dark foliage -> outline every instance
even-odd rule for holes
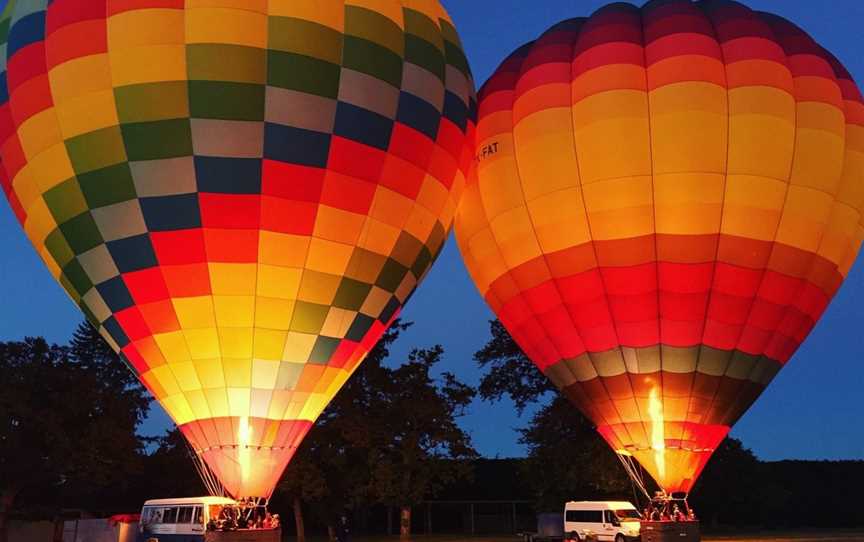
[[[864,484],[864,461],[785,461],[760,463],[759,480],[763,480],[761,497],[756,508],[759,512],[758,523],[776,526],[797,528],[804,527],[845,528],[864,527],[864,510],[857,504]]]
[[[754,454],[737,439],[727,438],[719,446],[692,490],[690,500],[692,505],[699,511],[702,521],[707,525],[715,528],[722,524],[759,524],[758,515],[753,503],[765,499],[772,500],[776,503],[783,500],[781,488],[769,488],[761,477],[760,464]]]
[[[296,498],[303,502],[315,530],[332,523],[334,515],[350,507],[360,532],[383,532],[387,508],[410,507],[427,500],[528,500],[536,504],[520,510],[520,522],[530,526],[533,511],[559,511],[566,499],[633,498],[632,488],[612,452],[586,419],[563,399],[550,393],[550,386],[496,321],[491,324],[492,340],[474,358],[488,371],[479,394],[488,401],[511,397],[520,409],[535,402],[542,405],[520,432],[530,455],[525,459],[480,460],[457,422],[476,392],[449,374],[433,374],[444,352],[438,347],[414,350],[402,363],[388,363],[389,349],[409,324],[394,324],[326,410],[294,458],[272,503],[286,520]],[[7,510],[22,518],[54,519],[62,509],[77,508],[99,515],[136,511],[146,498],[197,495],[205,491],[192,465],[186,441],[176,429],[159,439],[144,439],[135,433],[150,403],[136,379],[91,327],[80,327],[68,346],[49,345],[42,339],[0,343],[0,517],[0,542]],[[864,482],[864,462],[760,462],[739,440],[727,439],[713,456],[690,497],[706,528],[739,527],[864,527],[864,515],[853,505]],[[466,525],[463,505],[445,505],[433,515],[437,526]],[[424,526],[426,506],[417,507]]]
[[[430,373],[443,354],[443,348],[437,346],[430,349],[415,350],[410,353],[407,362],[396,368],[381,367],[376,371],[376,387],[381,393],[366,415],[364,425],[372,426],[369,432],[375,444],[371,449],[372,491],[381,502],[407,507],[419,503],[423,498],[435,495],[446,485],[469,475],[465,461],[477,457],[468,435],[456,424],[456,418],[462,415],[474,396],[474,390],[462,383],[451,373],[443,373],[438,383]],[[354,416],[349,419],[356,421],[364,417]]]
[[[333,524],[337,513],[345,507],[356,506],[368,501],[371,473],[366,467],[368,463],[368,449],[371,445],[371,439],[367,438],[362,426],[354,426],[344,418],[352,413],[361,412],[363,417],[371,406],[372,384],[372,375],[390,354],[389,348],[410,324],[398,322],[389,328],[346,384],[324,411],[313,428],[302,443],[280,483],[276,497],[277,502],[282,498],[299,499],[305,503],[317,521],[326,524]],[[359,441],[362,446],[354,446]]]
[[[474,358],[480,367],[487,370],[483,376],[478,390],[481,397],[488,401],[497,401],[506,396],[512,400],[521,414],[527,405],[543,399],[545,395],[556,391],[546,376],[542,374],[512,339],[500,321],[494,319],[490,324],[491,338],[482,349],[475,353]]]
[[[628,480],[612,451],[582,414],[554,391],[546,378],[521,351],[500,322],[494,320],[490,325],[491,337],[487,344],[475,354],[475,359],[486,372],[481,380],[480,395],[487,400],[512,399],[520,410],[533,403],[541,403],[552,391],[553,400],[541,408],[522,431],[521,442],[528,446],[529,456],[522,464],[523,478],[532,492],[540,510],[558,511],[565,500],[617,497],[635,500]],[[724,441],[715,453],[691,493],[691,503],[709,529],[723,526],[744,527],[864,527],[864,514],[848,503],[856,502],[859,489],[864,487],[864,462],[807,462],[801,461],[761,462],[740,441],[729,438]]]
[[[29,338],[19,342],[0,342],[0,439],[0,489],[3,495],[3,504],[0,508],[0,541],[6,514],[14,508],[20,513],[46,515],[75,503],[79,506],[90,506],[110,495],[122,493],[129,489],[130,474],[140,472],[143,443],[136,433],[137,427],[147,413],[149,402],[143,389],[89,324],[81,324],[69,346],[48,345],[44,339]]]
[[[499,321],[490,321],[491,336],[487,344],[473,356],[480,367],[486,369],[480,384],[480,394],[485,400],[496,401],[508,396],[521,412],[529,404],[541,402],[549,396],[553,399],[540,409],[521,432],[520,442],[528,446],[529,456],[523,466],[539,508],[555,511],[563,501],[576,498],[619,497],[632,496],[632,487],[626,474],[612,451],[595,430],[592,423],[556,391],[547,378],[522,351]]]
[[[854,504],[864,484],[864,461],[795,461],[761,462],[736,439],[726,439],[709,463],[693,491],[691,501],[701,515],[704,523],[711,529],[725,526],[781,528],[847,528],[864,527],[864,513]]]
[[[634,494],[630,481],[615,455],[608,445],[595,431],[593,425],[564,398],[556,397],[552,402],[541,409],[532,419],[528,427],[522,429],[520,442],[528,446],[529,455],[523,466],[540,509],[546,511],[560,511],[561,503],[571,500],[620,499],[632,499]]]
[[[206,494],[206,489],[193,465],[192,453],[186,439],[178,429],[171,429],[164,436],[154,439],[155,450],[145,455],[142,459],[142,467],[141,476],[137,481],[135,495],[137,499],[133,506],[127,510],[134,511],[145,499],[167,497],[192,497]]]
[[[319,521],[331,524],[335,515],[347,507],[357,508],[375,503],[400,507],[413,505],[435,494],[447,485],[470,475],[470,465],[464,460],[476,458],[469,436],[456,423],[476,393],[448,372],[433,378],[432,371],[444,355],[441,346],[413,350],[404,362],[393,364],[384,363],[390,355],[389,348],[410,324],[398,322],[392,326],[321,416],[290,465],[280,487],[286,494],[304,501]]]

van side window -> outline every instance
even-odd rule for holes
[[[565,516],[565,521],[579,523],[603,523],[603,511],[573,510],[567,510]]]
[[[163,513],[165,509],[161,508],[153,508],[150,510],[149,523],[154,524],[158,524],[163,523]]]
[[[616,518],[615,517],[614,512],[610,510],[606,510],[604,511],[603,512],[603,522],[609,524],[615,523],[614,522],[618,519]]]
[[[177,507],[168,507],[170,508],[165,508],[163,514],[162,523],[169,524],[177,524],[177,517],[178,511]]]
[[[177,524],[188,524],[192,523],[193,507],[189,506],[185,506],[178,509]]]
[[[204,521],[203,508],[199,506],[194,507],[193,518],[192,523],[204,525]]]

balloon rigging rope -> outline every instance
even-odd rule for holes
[[[225,490],[201,455],[197,454],[188,442],[186,441],[187,451],[206,489],[211,496],[225,497]]]
[[[650,495],[645,486],[644,479],[637,465],[634,461],[632,457],[621,454],[615,454],[619,459],[630,479],[635,493],[637,487],[649,502],[651,499]]]

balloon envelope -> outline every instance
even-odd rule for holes
[[[12,0],[3,13],[4,75],[0,91],[0,149],[3,188],[14,212],[47,267],[158,400],[233,497],[269,496],[304,434],[400,310],[436,258],[448,234],[473,152],[474,85],[456,31],[438,0],[53,0]]]
[[[837,60],[792,23],[730,1],[665,0],[638,7],[620,2],[600,9],[590,17],[563,21],[507,58],[480,91],[476,166],[457,214],[456,235],[464,260],[483,296],[527,355],[593,421],[614,450],[634,456],[666,491],[689,491],[714,449],[807,337],[848,273],[861,245],[864,195],[864,107],[858,87]]]

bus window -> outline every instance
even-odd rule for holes
[[[169,524],[177,524],[177,517],[178,509],[175,507],[164,508],[163,511],[162,523]]]
[[[199,506],[194,507],[192,523],[197,524],[204,525],[204,520],[203,507]]]
[[[150,511],[148,524],[157,524],[162,523],[164,508],[151,508]]]
[[[189,506],[185,506],[178,509],[177,524],[188,524],[192,523],[193,507]]]

